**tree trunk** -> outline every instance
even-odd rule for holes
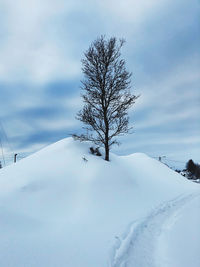
[[[108,161],[109,161],[109,124],[107,118],[107,109],[106,109],[104,104],[102,104],[102,106],[104,112],[104,116],[105,130],[105,144],[104,142],[105,148],[105,160]],[[102,99],[102,103],[104,102],[104,99]]]
[[[106,142],[105,147],[105,160],[108,161],[109,161],[109,147],[108,142]]]
[[[104,120],[106,128],[105,137],[105,160],[108,161],[109,161],[109,126],[106,114],[106,112],[104,112]]]

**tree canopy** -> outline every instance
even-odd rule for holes
[[[104,36],[101,36],[94,41],[84,55],[85,56],[82,60],[82,69],[84,76],[81,87],[82,91],[82,96],[84,103],[84,108],[77,113],[77,118],[85,124],[86,133],[79,136],[78,139],[91,141],[98,145],[102,146],[103,145],[105,149],[105,160],[109,160],[109,152],[112,145],[119,143],[116,138],[118,136],[129,132],[131,128],[129,125],[128,109],[134,104],[138,96],[131,94],[130,90],[131,76],[132,74],[126,70],[125,60],[121,58],[121,49],[124,44],[125,40],[118,40],[114,37],[106,40]]]

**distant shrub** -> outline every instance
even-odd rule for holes
[[[188,172],[190,172],[193,176],[195,173],[196,169],[196,165],[191,158],[186,164],[186,168]]]
[[[90,150],[91,154],[95,154],[95,149],[92,147],[90,147]]]
[[[102,156],[102,155],[99,150],[99,147],[96,148],[90,147],[90,150],[91,154],[98,156]]]
[[[199,179],[200,177],[200,166],[199,164],[195,164],[191,158],[187,163],[186,166],[187,173],[187,177],[190,179]]]
[[[102,154],[100,152],[98,146],[95,150],[95,154],[98,156],[102,156]]]
[[[200,165],[196,164],[195,176],[198,180],[200,177]]]

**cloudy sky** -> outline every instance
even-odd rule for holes
[[[100,0],[17,0],[0,0],[0,97],[1,101],[0,110],[1,129],[0,134],[6,157],[12,152],[24,153],[32,152],[73,133],[80,131],[81,125],[74,117],[81,105],[80,91],[81,67],[80,61],[84,52],[99,35],[122,37],[126,39],[126,44],[123,48],[122,54],[126,61],[128,70],[133,73],[132,84],[132,93],[141,95],[134,107],[130,111],[130,120],[134,127],[134,134],[126,136],[121,139],[122,145],[112,149],[116,154],[125,154],[137,152],[144,152],[152,156],[164,155],[173,160],[184,162],[190,158],[200,162],[200,56],[199,52],[200,44],[200,0],[194,0]],[[7,144],[3,128],[11,145]]]

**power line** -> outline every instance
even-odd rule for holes
[[[169,161],[174,162],[181,163],[185,164],[186,162],[176,160],[168,158],[167,156],[152,156],[152,158],[159,159],[161,158],[163,161]]]
[[[175,160],[169,159],[167,158],[166,160],[179,163],[186,163],[184,162]]]
[[[6,163],[5,165],[5,159],[3,149],[1,138],[0,139],[0,143],[2,156],[4,164],[5,167]]]
[[[14,154],[14,151],[12,146],[7,135],[3,125],[2,121],[0,121],[0,127],[5,138],[11,152]]]

